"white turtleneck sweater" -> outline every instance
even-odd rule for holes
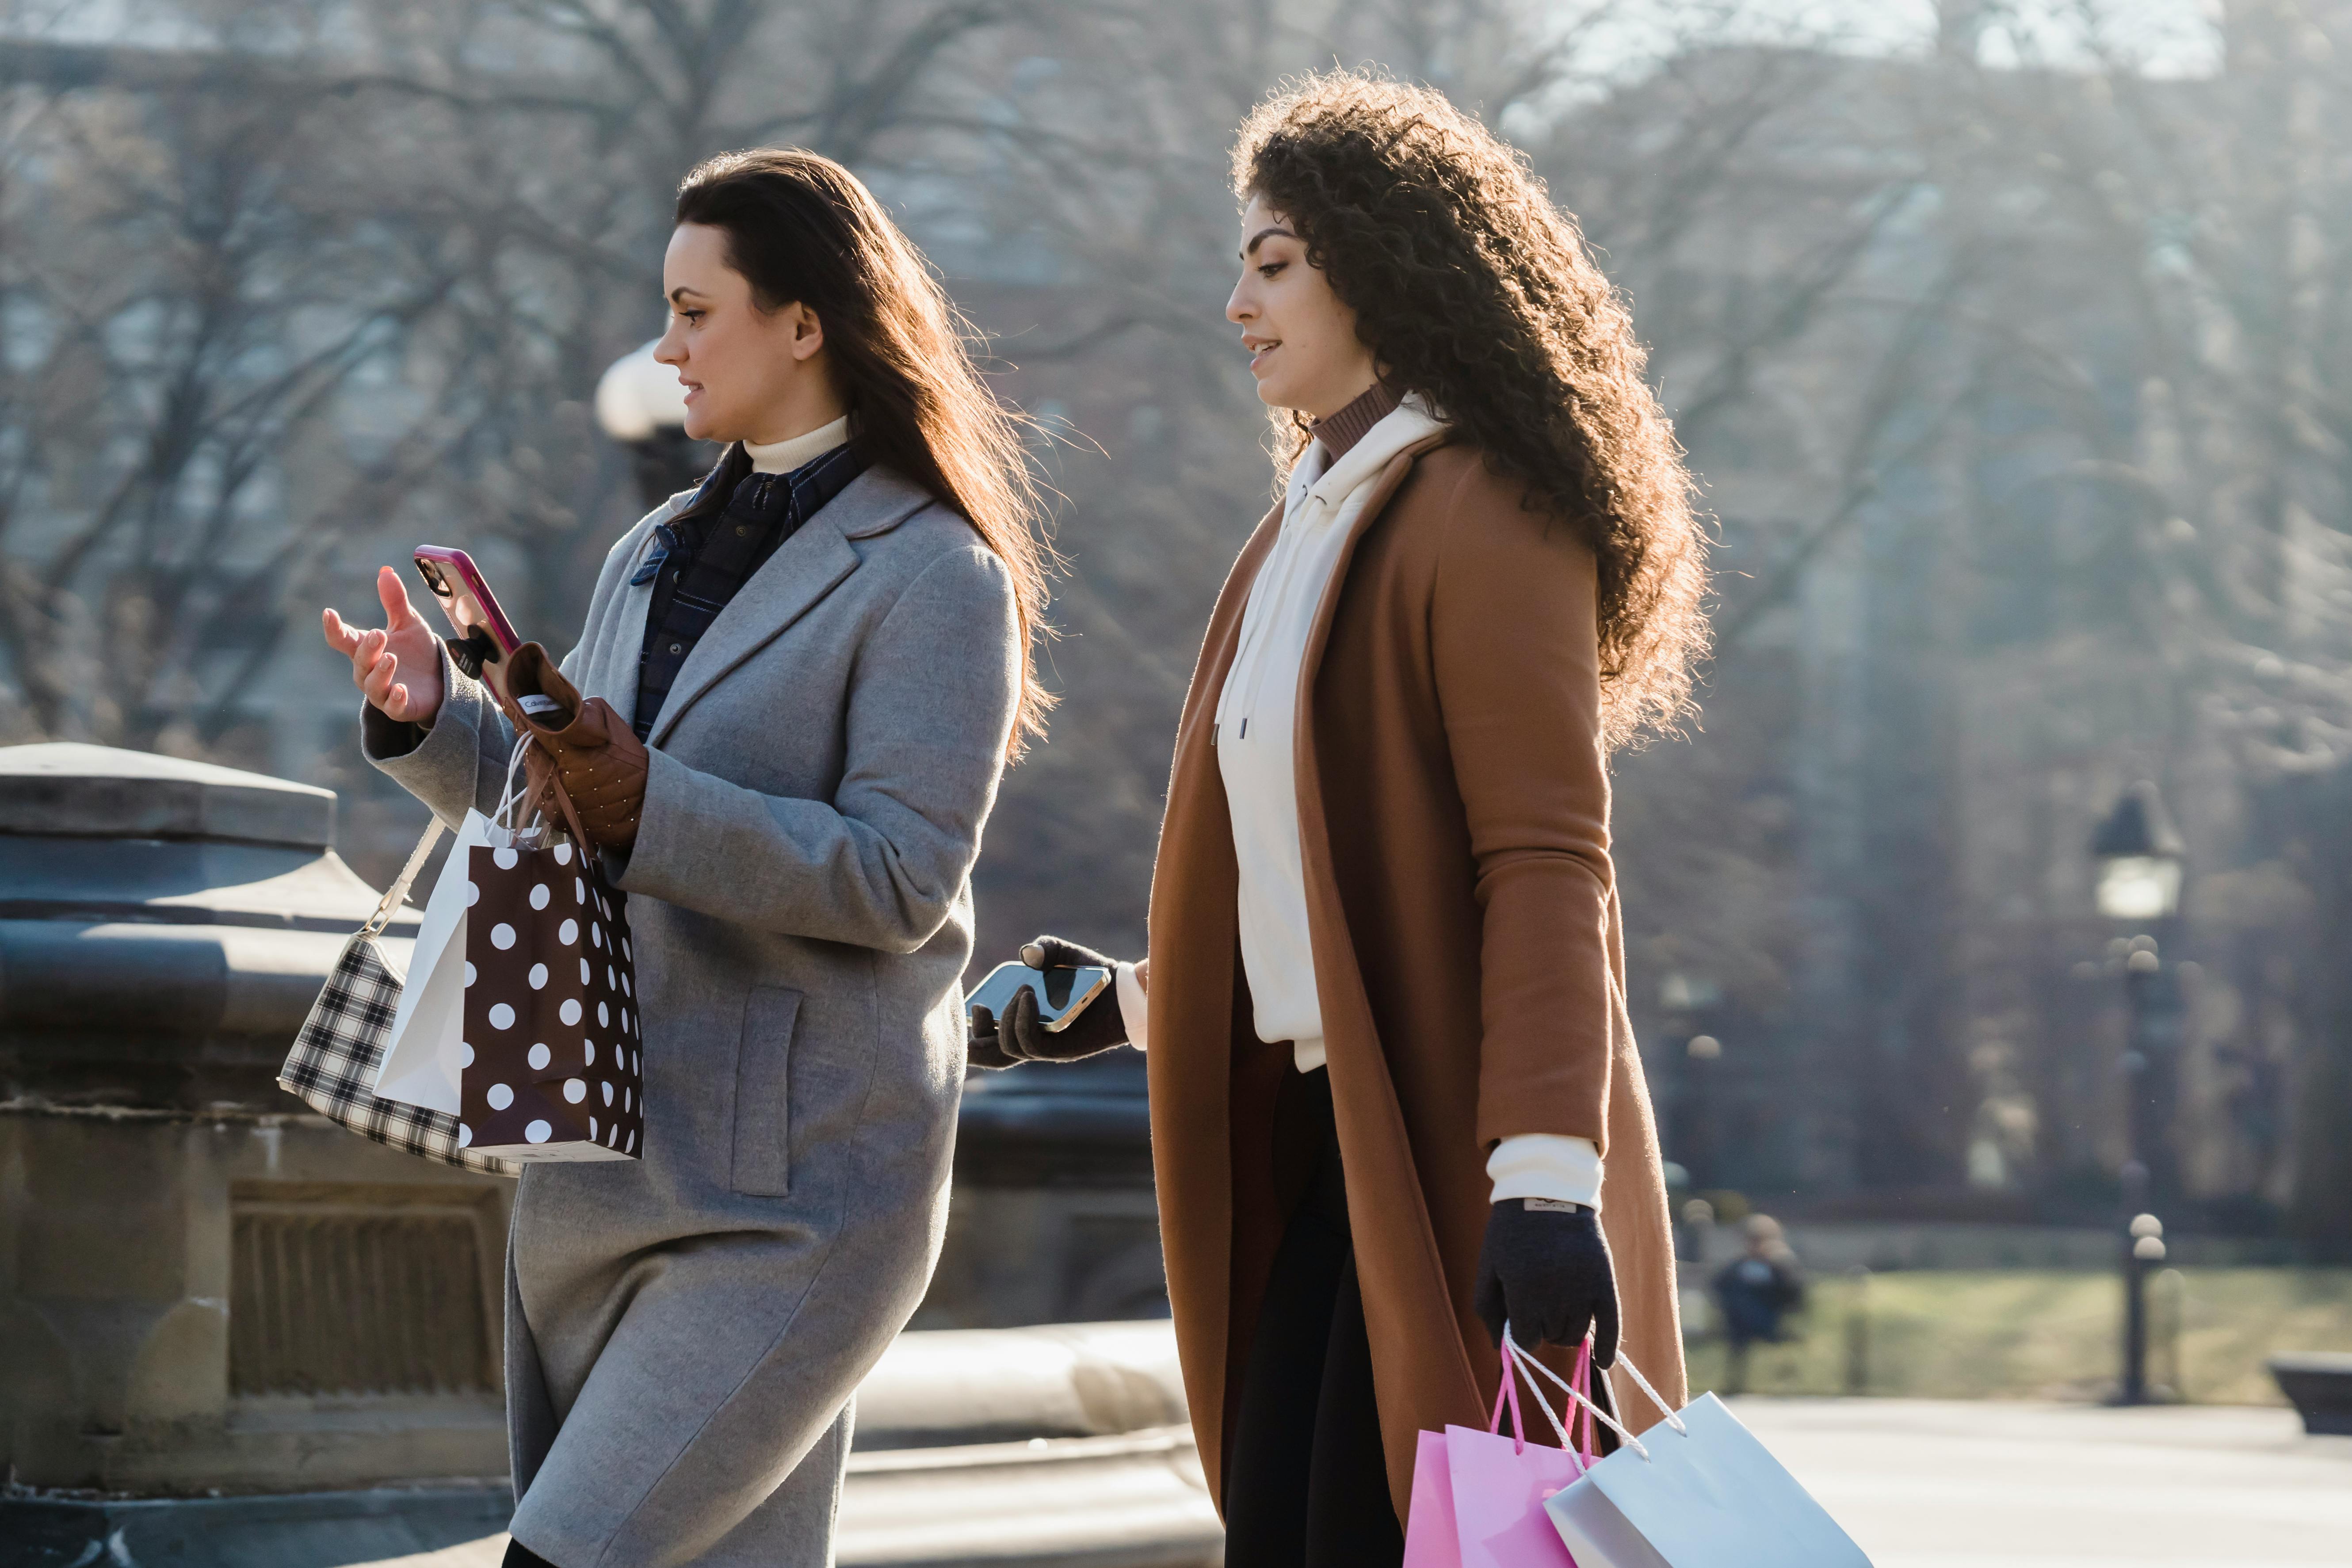
[[[789,473],[848,440],[849,422],[845,416],[814,430],[777,443],[762,444],[743,441],[743,449],[751,461],[754,473]]]
[[[1238,864],[1240,943],[1259,1037],[1270,1044],[1289,1042],[1300,1073],[1325,1067],[1324,1030],[1313,967],[1297,809],[1294,748],[1297,705],[1307,642],[1337,561],[1380,473],[1401,450],[1444,428],[1423,399],[1411,395],[1335,461],[1320,440],[1311,445],[1293,473],[1276,544],[1251,587],[1234,659],[1219,696],[1214,730],[1220,771],[1226,792]],[[1495,1200],[1538,1197],[1599,1206],[1601,1156],[1591,1140],[1568,1135],[1529,1134],[1501,1140],[1486,1162]],[[1118,971],[1118,999],[1135,1045],[1143,1047],[1144,995],[1129,964]]]

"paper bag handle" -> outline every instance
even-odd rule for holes
[[[1533,1357],[1511,1338],[1507,1323],[1502,1342],[1507,1353],[1522,1366],[1550,1381],[1593,1416],[1614,1431],[1624,1443],[1646,1460],[1650,1458],[1647,1447],[1613,1416],[1602,1411],[1586,1395]],[[1678,1417],[1670,1412],[1667,1418],[1679,1430],[1685,1430]],[[1621,1352],[1620,1364],[1627,1364]]]
[[[1507,1399],[1511,1411],[1517,1454],[1525,1451],[1525,1423],[1518,1398],[1514,1367],[1507,1356],[1503,1363],[1494,1409],[1490,1416],[1489,1434],[1498,1435],[1502,1415]],[[1547,1406],[1546,1415],[1551,1414]]]
[[[1622,1367],[1652,1402],[1663,1412],[1666,1422],[1677,1434],[1687,1435],[1687,1428],[1676,1412],[1663,1398],[1630,1358],[1621,1353],[1616,1363]],[[1614,1383],[1605,1369],[1602,1375],[1609,1384],[1614,1404]]]
[[[392,916],[401,906],[444,828],[436,814],[430,820],[425,832],[398,875],[387,889],[373,916],[362,929],[360,935],[373,938],[383,931]]]
[[[1507,1348],[1495,1407],[1490,1421],[1489,1433],[1499,1434],[1500,1417],[1507,1397],[1512,1413],[1517,1453],[1524,1453],[1526,1447],[1525,1426],[1514,1372],[1517,1360],[1528,1354],[1509,1338],[1507,1321],[1505,1326],[1503,1343]],[[1589,1419],[1586,1441],[1580,1454],[1570,1434],[1546,1401],[1532,1378],[1528,1378],[1529,1391],[1558,1438],[1560,1447],[1579,1458],[1580,1468],[1589,1468],[1593,1459]],[[1580,1384],[1589,1375],[1591,1346],[1589,1338],[1580,1348],[1573,1377]],[[1558,1377],[1538,1363],[1537,1366],[1558,1383]],[[1574,1388],[1563,1384],[1572,1394]]]
[[[595,847],[589,838],[562,783],[560,771],[551,765],[548,772],[547,787],[559,808],[584,862],[593,856]],[[519,736],[516,751],[510,757],[509,772],[509,779],[527,745],[539,741],[543,751],[548,749],[509,695],[491,686],[490,694]]]

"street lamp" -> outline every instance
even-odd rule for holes
[[[685,390],[673,369],[653,359],[654,342],[649,342],[614,362],[601,377],[594,395],[594,412],[603,432],[627,448],[644,504],[652,509],[680,489],[693,487],[709,468],[709,449],[685,434]]]
[[[2151,1123],[2161,1104],[2178,1019],[2158,940],[2145,928],[2168,925],[2179,912],[2183,874],[2183,845],[2153,783],[2142,781],[2126,791],[2094,834],[2090,850],[2099,868],[2095,900],[2103,917],[2144,929],[2121,943],[2127,1016],[2126,1047],[2120,1064],[2125,1076],[2126,1157],[2121,1175],[2125,1233],[2122,1259],[2126,1297],[2125,1345],[2117,1404],[2147,1404],[2147,1269],[2165,1258],[2161,1221],[2149,1209],[2152,1157],[2162,1131]]]
[[[2142,781],[2125,793],[2094,835],[2091,852],[2100,866],[2095,895],[2100,914],[2116,921],[2147,921],[2168,918],[2178,912],[2182,879],[2182,844],[2153,783]]]

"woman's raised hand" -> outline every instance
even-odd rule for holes
[[[412,605],[401,576],[391,566],[381,567],[377,584],[387,622],[383,629],[363,630],[348,625],[331,606],[323,611],[323,631],[328,645],[352,660],[354,682],[371,704],[393,720],[430,726],[442,701],[441,642]]]

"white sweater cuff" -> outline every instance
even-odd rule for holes
[[[1145,988],[1137,978],[1135,963],[1122,962],[1116,965],[1114,973],[1115,994],[1128,1033],[1128,1042],[1139,1050],[1146,1048],[1148,1026],[1148,1001]]]
[[[1492,1200],[1538,1198],[1576,1203],[1599,1210],[1601,1176],[1601,1154],[1593,1142],[1581,1137],[1547,1134],[1525,1134],[1501,1140],[1488,1158],[1486,1168],[1493,1184]]]

